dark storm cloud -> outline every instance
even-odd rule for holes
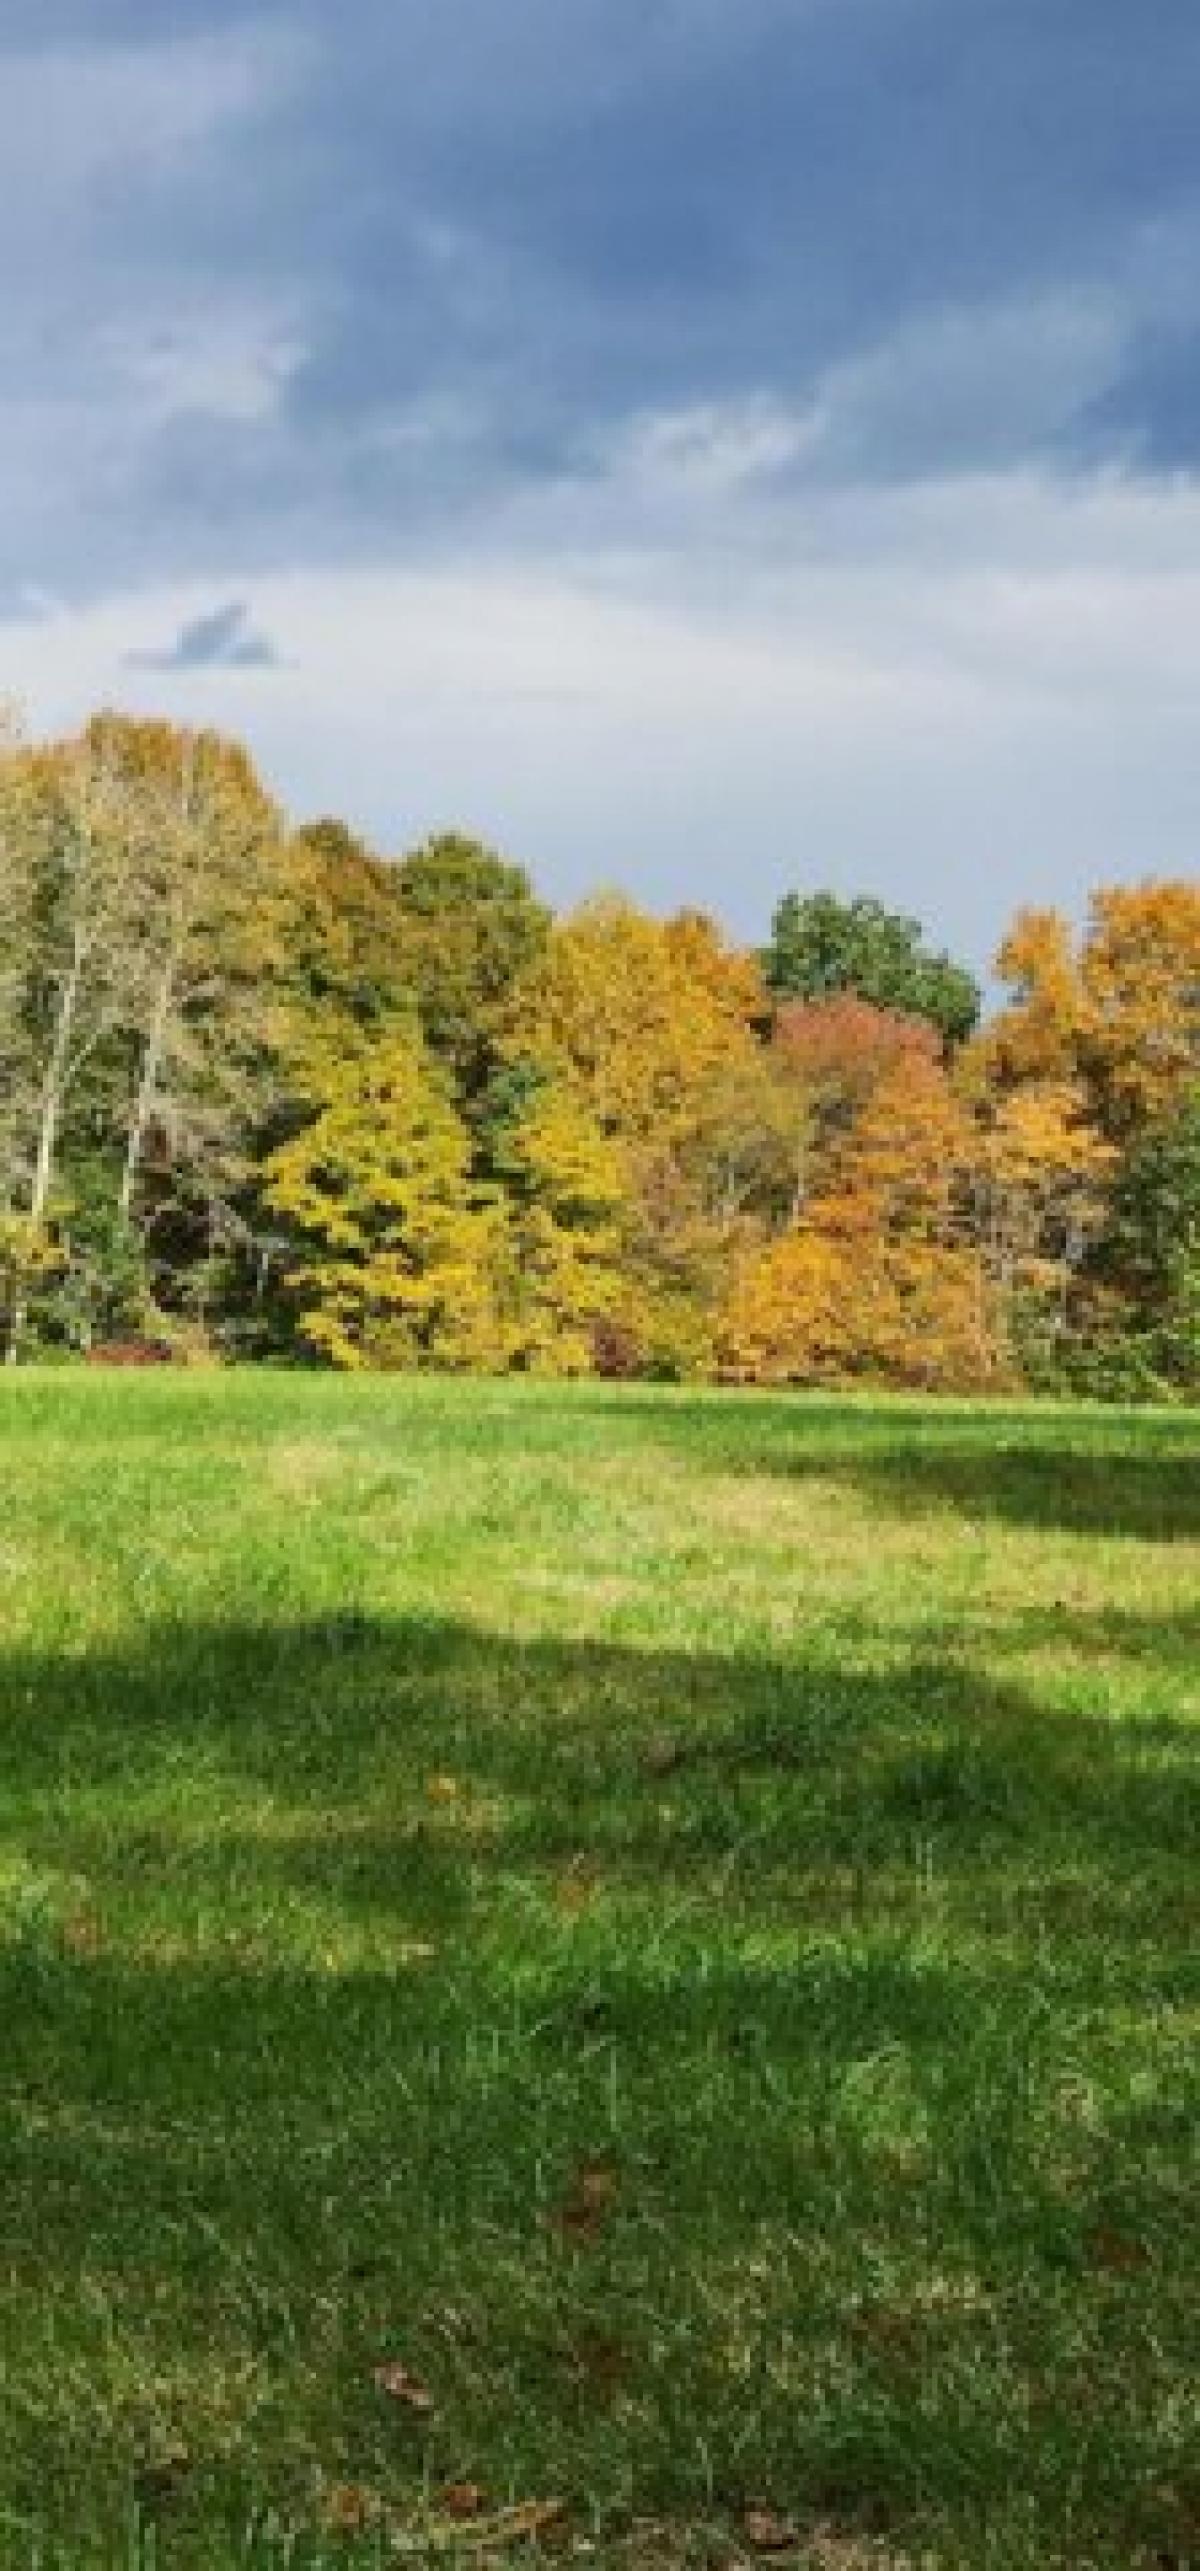
[[[347,11],[198,0],[165,12],[157,0],[6,0],[0,37],[0,120],[15,257],[2,286],[8,359],[0,402],[0,463],[15,501],[0,538],[0,583],[196,572],[234,546],[247,564],[410,551],[466,528],[496,500],[593,480],[628,422],[766,397],[811,420],[791,470],[827,482],[933,476],[1051,458],[1080,471],[1110,457],[1145,472],[1194,464],[1200,439],[1191,315],[1200,219],[1194,140],[1200,116],[1200,15],[1192,0],[1156,0],[1152,26],[1124,0],[361,0]]]
[[[117,695],[243,727],[283,795],[303,808],[346,808],[386,846],[411,844],[455,815],[527,855],[559,896],[625,869],[643,898],[673,905],[703,889],[752,937],[789,880],[927,902],[940,936],[982,960],[1016,899],[1077,901],[1097,874],[1192,864],[1199,831],[1192,670],[1200,593],[1200,164],[1200,6],[1189,0],[655,0],[145,0],[0,0],[0,649],[0,680],[49,728]]]
[[[803,399],[833,366],[929,312],[1109,285],[1121,291],[1149,230],[1190,219],[1200,90],[1200,24],[1190,0],[1160,0],[1153,41],[1119,0],[777,0],[454,0],[359,9],[350,43],[327,48],[296,122],[304,145],[277,163],[277,223],[263,217],[260,174],[247,166],[223,213],[258,234],[264,255],[286,269],[298,243],[325,292],[324,323],[295,391],[298,416],[318,418],[343,406],[353,418],[452,382],[501,415],[543,409],[551,448],[626,411],[770,388]],[[1176,318],[1170,310],[1145,316],[1169,349]],[[924,462],[938,468],[939,419],[929,416]],[[1129,284],[1153,305],[1151,280]]]

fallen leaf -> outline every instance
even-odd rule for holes
[[[419,2529],[395,2529],[391,2535],[391,2548],[397,2555],[425,2559],[431,2554],[469,2545],[473,2555],[539,2539],[562,2527],[568,2517],[565,2503],[557,2499],[521,2503],[490,2516],[458,2521],[450,2517],[425,2521]]]
[[[333,2486],[325,2495],[322,2513],[327,2531],[339,2533],[354,2533],[364,2531],[377,2522],[383,2508],[378,2495],[358,2485],[342,2484]]]
[[[589,2242],[597,2237],[614,2206],[619,2192],[619,2176],[613,2165],[607,2162],[586,2163],[576,2172],[566,2199],[551,2219],[554,2226],[565,2238]]]
[[[584,2165],[578,2173],[575,2184],[575,2193],[578,2201],[593,2211],[605,2211],[615,2202],[619,2185],[618,2175],[614,2166],[607,2162],[597,2162]]]
[[[471,2520],[479,2517],[485,2509],[485,2494],[479,2486],[468,2480],[447,2485],[440,2494],[440,2505],[449,2517],[457,2521]]]
[[[454,1776],[447,1774],[438,1774],[428,1777],[426,1790],[428,1797],[431,1801],[442,1803],[452,1802],[458,1799],[460,1789],[458,1781]]]
[[[558,2499],[522,2503],[502,2511],[486,2522],[486,2538],[489,2543],[510,2544],[539,2538],[564,2523],[567,2513],[565,2503]]]
[[[1107,2225],[1099,2225],[1088,2235],[1087,2246],[1093,2262],[1111,2273],[1132,2274],[1149,2265],[1149,2253],[1144,2244],[1120,2234]]]
[[[432,2394],[399,2360],[392,2360],[380,2364],[374,2370],[373,2379],[378,2389],[394,2400],[419,2413],[430,2413],[434,2406]]]
[[[766,2505],[756,2503],[746,2508],[741,2520],[743,2536],[755,2551],[776,2553],[791,2549],[798,2543],[798,2532],[794,2523]]]

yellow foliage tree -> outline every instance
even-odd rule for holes
[[[621,1299],[621,1261],[630,1200],[619,1154],[576,1095],[553,1085],[539,1089],[509,1134],[503,1156],[511,1208],[505,1242],[504,1331],[510,1362],[527,1372],[561,1376],[586,1374],[594,1367],[598,1327],[613,1320]]]
[[[342,1368],[490,1370],[503,1362],[507,1351],[498,1308],[497,1277],[502,1251],[502,1222],[497,1205],[471,1182],[469,1137],[431,1066],[418,1030],[409,1026],[369,1049],[327,1065],[321,1108],[311,1124],[272,1154],[266,1166],[265,1200],[294,1232],[301,1249],[288,1280],[299,1302],[301,1334],[314,1349]]]
[[[630,1153],[657,1152],[689,1127],[698,1087],[717,1067],[742,1056],[752,1041],[749,1020],[758,985],[752,968],[722,945],[718,931],[700,914],[688,913],[669,923],[657,921],[620,896],[591,900],[553,931],[544,954],[522,984],[510,1015],[505,1051],[510,1061],[529,1061],[580,1089],[601,1127]]]
[[[713,1106],[724,1085],[737,1096],[761,1069],[754,1028],[765,1012],[761,983],[754,962],[726,945],[714,923],[689,911],[664,924],[616,896],[592,901],[555,929],[511,1012],[505,1048],[508,1064],[532,1070],[577,1101],[618,1155],[627,1201],[620,1328],[640,1363],[665,1374],[702,1372],[712,1358],[712,1319],[722,1286],[731,1162],[713,1142]]]
[[[1009,1296],[1024,1289],[1052,1294],[1061,1311],[1072,1273],[1105,1216],[1105,1187],[1117,1157],[1095,1126],[1081,1082],[1047,1080],[1028,1083],[985,1103],[980,1120],[974,1170],[974,1199],[977,1231],[990,1275],[1002,1295]]]

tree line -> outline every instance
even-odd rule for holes
[[[334,819],[289,828],[240,745],[211,733],[102,713],[74,738],[38,744],[10,718],[0,732],[0,1332],[9,1361],[156,1346],[184,1356],[380,1367],[999,1390],[1017,1386],[1150,1397],[1200,1390],[1200,888],[1168,880],[1097,890],[1082,934],[1051,910],[1021,913],[996,960],[1002,1003],[985,1021],[976,982],[903,914],[819,892],[788,894],[759,953],[737,948],[699,907],[662,920],[615,893],[554,917],[519,866],[455,834],[387,863]]]

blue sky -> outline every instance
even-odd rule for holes
[[[873,891],[921,911],[938,934],[983,963],[1017,901],[1080,903],[1094,881],[1197,869],[1200,835],[1200,8],[1183,0],[623,0],[189,0],[0,0],[0,153],[6,196],[0,311],[0,678],[44,729],[113,699],[243,731],[290,810],[340,809],[391,850],[444,823],[475,828],[526,859],[558,900],[617,879],[655,906],[701,897],[750,936],[791,883]]]

